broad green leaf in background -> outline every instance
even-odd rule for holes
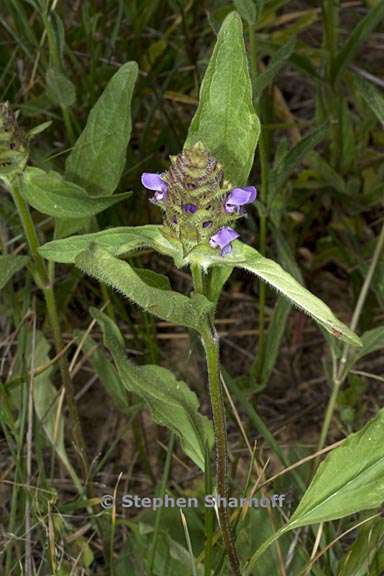
[[[291,303],[287,299],[280,295],[275,306],[267,334],[265,347],[268,352],[263,363],[259,390],[265,388],[268,382],[276,362],[280,347],[286,328],[288,317],[292,307]]]
[[[83,489],[81,483],[69,461],[66,453],[64,441],[64,420],[62,412],[63,408],[60,404],[60,391],[55,388],[51,381],[51,376],[54,368],[52,366],[33,379],[33,399],[35,411],[40,421],[46,435],[50,443],[54,448],[57,454],[67,470],[78,490],[82,493]],[[49,355],[50,345],[42,333],[37,332],[36,337],[36,345],[33,354],[35,367],[47,365],[50,360]]]
[[[128,393],[119,376],[116,369],[113,365],[101,345],[99,345],[89,336],[84,339],[84,332],[76,331],[75,336],[78,343],[82,342],[82,348],[89,359],[91,365],[95,371],[104,387],[114,402],[115,406],[128,417],[134,416],[139,407],[138,405],[130,405],[128,398]]]
[[[290,520],[288,525],[290,529],[320,522],[338,519],[361,511],[379,507],[384,500],[384,456],[383,452],[384,438],[384,411],[382,410],[359,431],[348,436],[341,446],[333,450],[320,465],[311,483]]]
[[[338,568],[337,576],[382,576],[384,569],[384,518],[376,518],[359,528],[356,539],[347,551]]]
[[[233,268],[225,266],[213,266],[210,271],[211,273],[208,290],[208,296],[211,301],[216,303],[218,300],[225,284],[231,275],[233,270]]]
[[[76,89],[72,81],[64,74],[59,70],[55,68],[49,68],[46,74],[47,95],[57,105],[65,107],[70,107],[76,102]]]
[[[203,80],[200,91],[199,106],[192,120],[185,145],[187,148],[200,140],[223,165],[226,177],[235,185],[242,185],[246,183],[253,163],[254,154],[260,131],[260,124],[252,105],[252,89],[244,43],[241,18],[236,12],[232,12],[225,19],[219,32],[215,47]]]
[[[166,290],[150,286],[139,277],[128,263],[121,260],[96,245],[92,244],[89,249],[83,252],[76,258],[75,263],[82,271],[113,287],[146,311],[167,321],[200,331],[202,318],[212,310],[213,304],[202,295],[196,294],[190,298],[172,290]]]
[[[270,180],[269,187],[271,191],[271,201],[273,201],[273,192],[279,190],[292,172],[311,150],[323,140],[327,133],[328,129],[328,124],[315,129],[307,135],[282,157],[270,172]]]
[[[384,326],[380,326],[373,329],[367,331],[362,334],[361,339],[362,346],[360,348],[353,350],[353,353],[349,355],[344,370],[346,373],[360,360],[366,356],[376,351],[384,349]]]
[[[172,290],[169,278],[165,275],[161,274],[150,269],[135,267],[132,266],[132,268],[136,274],[140,277],[140,279],[148,285],[159,289],[166,290]]]
[[[173,257],[176,263],[180,266],[182,262],[182,249],[180,244],[175,240],[167,239],[161,232],[163,226],[157,225],[143,225],[145,226],[125,227],[119,227],[111,229],[107,229],[99,232],[70,237],[64,239],[52,241],[42,246],[39,251],[44,258],[58,262],[65,263],[74,263],[77,256],[88,247],[91,243],[95,243],[112,254],[118,256],[142,248],[151,248],[162,254]]]
[[[367,331],[361,336],[362,346],[358,351],[358,358],[361,358],[371,353],[379,350],[384,348],[384,326],[380,326],[378,327]]]
[[[345,45],[340,51],[332,65],[331,72],[331,78],[334,83],[340,75],[341,75],[350,63],[356,53],[360,48],[383,18],[384,16],[384,2],[380,1],[376,6],[372,8],[353,30]]]
[[[383,93],[370,82],[356,75],[353,81],[356,88],[359,94],[372,111],[384,127],[384,97]]]
[[[212,426],[208,419],[199,413],[199,404],[196,396],[183,381],[177,380],[173,374],[165,368],[154,365],[137,366],[128,359],[125,352],[123,339],[117,326],[109,317],[96,309],[92,309],[91,313],[98,322],[103,332],[105,346],[110,350],[120,377],[127,390],[132,391],[145,401],[149,407],[155,422],[164,426],[175,432],[180,439],[183,451],[204,471],[204,461],[205,445],[213,447],[213,431]]]
[[[206,269],[213,265],[221,264],[227,266],[238,267],[248,270],[278,290],[293,303],[312,317],[329,332],[335,336],[355,346],[360,346],[361,342],[357,335],[336,318],[328,306],[303,286],[277,263],[264,257],[250,246],[238,241],[234,241],[232,253],[223,257],[214,249],[203,246],[199,246],[192,250],[186,262],[197,262]]]
[[[72,151],[66,161],[66,177],[84,187],[91,196],[110,196],[118,186],[126,161],[126,150],[130,138],[132,126],[131,119],[131,102],[133,90],[138,74],[138,68],[136,62],[127,62],[114,75],[89,114],[86,126],[76,142]]]
[[[269,546],[285,532],[300,527],[338,519],[366,510],[374,509],[380,507],[384,499],[384,456],[383,452],[384,438],[384,410],[382,410],[359,431],[348,436],[340,447],[334,449],[320,465],[308,488],[294,513],[287,524],[258,549],[252,557],[245,573],[248,576],[260,556]]]
[[[243,19],[250,25],[255,24],[257,19],[257,9],[255,0],[233,0],[235,8]]]
[[[131,192],[115,195],[113,197],[107,196],[91,198],[84,189],[72,182],[67,181],[58,173],[53,171],[47,172],[35,167],[29,167],[23,172],[22,189],[22,193],[27,202],[37,210],[45,214],[58,218],[69,218],[77,219],[92,216],[102,211],[120,201],[127,198],[132,194]]]
[[[29,256],[13,255],[0,255],[0,291],[12,277],[16,273],[24,267],[27,263],[29,259]]]
[[[292,37],[274,53],[266,70],[256,76],[253,87],[253,92],[255,100],[258,100],[261,96],[266,87],[268,87],[273,81],[276,76],[291,56],[294,50],[296,41],[296,37]]]

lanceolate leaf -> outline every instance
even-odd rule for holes
[[[85,353],[89,357],[89,362],[95,371],[104,387],[114,402],[117,408],[128,417],[132,417],[136,413],[140,406],[138,405],[130,405],[127,391],[120,378],[115,367],[110,361],[105,350],[88,335],[83,342],[82,347]],[[84,337],[84,332],[76,331],[75,335],[78,342],[82,341]]]
[[[384,17],[384,2],[380,0],[359,23],[353,30],[347,42],[338,54],[331,71],[332,80],[335,81],[341,73],[342,74],[353,58],[356,53],[372,32]]]
[[[206,247],[198,247],[189,254],[188,262],[198,262],[205,268],[218,264],[229,266],[236,266],[250,271],[278,290],[297,306],[312,317],[329,332],[335,336],[355,346],[360,346],[361,342],[357,335],[336,318],[328,306],[304,287],[288,273],[277,263],[264,257],[253,248],[236,240],[233,244],[232,253],[222,258],[216,250]]]
[[[151,286],[142,280],[128,263],[113,256],[105,250],[92,244],[89,249],[83,252],[76,258],[75,263],[84,272],[113,287],[148,312],[165,320],[200,331],[202,317],[212,309],[213,305],[208,299],[201,295],[195,295],[190,298],[171,290],[166,290]]]
[[[66,453],[64,441],[64,420],[60,403],[60,392],[54,386],[51,381],[51,377],[54,367],[50,367],[41,374],[33,379],[33,396],[34,408],[46,435],[50,443],[65,466],[73,481],[80,492],[83,490],[79,479],[69,461]],[[36,337],[36,346],[33,352],[35,365],[40,366],[47,364],[50,360],[49,355],[50,346],[42,333],[37,332]]]
[[[181,266],[182,260],[182,246],[175,240],[169,240],[161,233],[162,227],[158,225],[143,225],[145,226],[127,227],[120,227],[111,229],[107,229],[100,232],[81,235],[53,241],[46,244],[40,248],[41,255],[47,259],[63,263],[74,263],[77,256],[88,247],[91,243],[95,243],[102,248],[106,249],[112,254],[117,256],[135,250],[142,248],[151,248],[162,254],[173,257],[177,264]]]
[[[291,173],[311,150],[320,143],[327,133],[328,127],[327,125],[323,125],[311,132],[283,156],[273,168],[270,174],[270,187],[272,191],[271,198],[271,202],[273,199],[273,193],[278,190],[288,178]]]
[[[253,0],[233,0],[236,9],[244,20],[249,24],[255,24],[257,19],[257,11],[256,2]]]
[[[55,68],[49,68],[46,74],[47,93],[49,98],[56,104],[65,107],[70,107],[76,102],[76,89],[72,81],[64,74],[59,70]]]
[[[357,88],[359,94],[372,111],[384,127],[384,94],[370,82],[358,76],[354,76],[354,83]]]
[[[261,73],[256,77],[253,88],[254,98],[259,99],[266,87],[272,83],[274,79],[286,62],[291,56],[295,47],[296,37],[291,37],[282,47],[278,49],[272,57],[267,69]]]
[[[367,423],[365,427],[358,432],[348,436],[341,446],[333,450],[320,465],[310,485],[290,520],[283,528],[279,530],[255,552],[245,572],[246,576],[250,575],[259,558],[269,546],[283,534],[290,530],[300,527],[341,518],[366,510],[377,508],[382,505],[384,498],[384,457],[383,453],[384,435],[384,412],[382,409],[373,420]]]
[[[136,62],[128,62],[117,71],[90,112],[86,125],[66,161],[66,175],[69,179],[82,185],[91,196],[110,195],[116,189],[122,174],[126,160],[126,151],[131,133],[131,99],[138,72],[138,68]]]
[[[27,264],[29,258],[28,256],[0,255],[0,290],[3,288],[12,277],[12,276],[20,270]]]
[[[117,326],[110,318],[96,309],[92,309],[92,314],[102,328],[105,346],[110,350],[120,377],[126,389],[135,393],[147,403],[155,421],[175,432],[180,439],[183,451],[204,471],[204,460],[205,446],[213,447],[213,432],[212,427],[208,419],[199,413],[199,404],[196,396],[183,381],[176,380],[173,374],[167,369],[154,365],[136,366],[127,358],[124,348],[124,342]]]
[[[280,296],[276,303],[268,330],[266,340],[266,349],[268,352],[265,356],[265,358],[262,369],[260,387],[262,390],[266,386],[273,370],[278,356],[280,345],[284,335],[286,328],[288,317],[291,310],[291,305],[289,301],[281,296]]]
[[[202,83],[200,93],[199,105],[191,124],[185,146],[190,146],[200,141],[223,163],[226,177],[234,184],[239,185],[245,184],[253,163],[254,154],[260,131],[260,125],[252,103],[252,90],[244,44],[241,18],[236,12],[232,12],[225,20],[219,32],[216,44]]]
[[[72,182],[64,180],[60,174],[54,171],[46,172],[38,168],[32,167],[28,167],[23,174],[22,189],[22,193],[27,202],[37,210],[45,214],[58,218],[63,218],[76,219],[93,216],[120,201],[129,197],[133,193],[129,192],[115,195],[112,197],[108,196],[90,197],[83,188]]]
[[[382,409],[374,419],[367,423],[365,427],[358,432],[350,435],[341,446],[333,450],[319,467],[310,485],[289,522],[289,529],[325,521],[334,520],[365,510],[379,507],[384,499],[384,457],[383,453],[384,437],[384,412]]]

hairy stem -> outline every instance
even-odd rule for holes
[[[207,318],[204,322],[201,331],[202,340],[205,351],[208,374],[211,405],[214,427],[216,450],[216,469],[217,489],[219,500],[218,510],[222,534],[231,569],[232,574],[236,576],[240,576],[240,563],[232,534],[228,509],[225,504],[229,496],[228,473],[227,436],[226,430],[225,411],[220,374],[219,342],[209,319]],[[202,293],[204,284],[201,267],[197,266],[192,266],[192,273],[195,291]]]

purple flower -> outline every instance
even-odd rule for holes
[[[210,221],[206,221],[202,224],[203,228],[207,228],[213,225],[211,224],[214,222]]]
[[[240,212],[242,206],[254,202],[256,198],[257,193],[256,188],[252,186],[240,188],[233,188],[229,194],[226,200],[225,205],[225,210],[227,213]]]
[[[231,246],[232,241],[239,237],[239,234],[235,230],[230,227],[221,227],[210,239],[210,245],[214,248],[219,247],[221,250],[221,257],[231,253],[232,249],[232,244]]]
[[[161,202],[165,199],[168,187],[166,183],[162,179],[160,174],[154,173],[148,173],[144,172],[141,177],[141,181],[144,187],[150,190],[156,191],[151,201],[155,203]]]
[[[191,214],[195,213],[197,210],[197,206],[193,204],[184,204],[183,207],[184,211]]]

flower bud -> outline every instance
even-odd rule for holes
[[[18,126],[16,116],[7,102],[0,104],[0,179],[10,180],[13,175],[21,171],[25,168],[28,158],[28,149],[26,137],[22,131]]]

